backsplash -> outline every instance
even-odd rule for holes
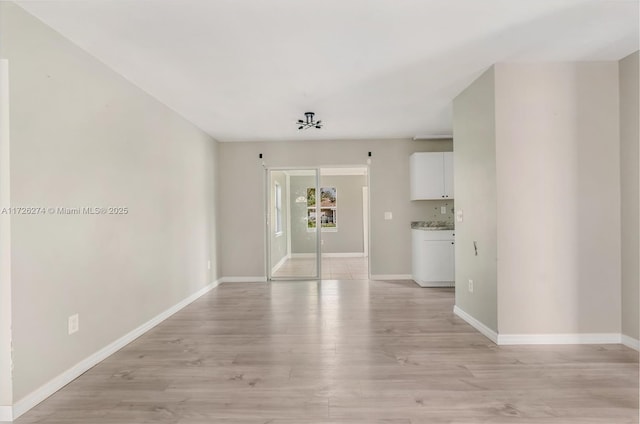
[[[428,202],[428,206],[426,216],[422,216],[420,220],[427,221],[443,221],[449,224],[454,224],[454,200],[448,199],[450,200],[435,200],[419,201],[422,202]],[[441,207],[444,206],[448,209],[446,214],[441,214]]]

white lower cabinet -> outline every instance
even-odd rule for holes
[[[412,231],[412,275],[415,282],[423,287],[441,287],[454,286],[454,257],[455,253],[454,238],[454,231],[445,231],[441,230],[429,231],[414,229]]]

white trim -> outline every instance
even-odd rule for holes
[[[640,340],[632,338],[632,337],[622,334],[621,337],[621,343],[626,346],[637,351],[640,351]]]
[[[371,279],[379,281],[384,280],[388,280],[392,281],[395,280],[411,280],[412,278],[411,274],[390,274],[388,275],[371,275]]]
[[[358,258],[365,257],[363,252],[344,252],[342,253],[323,253],[322,256],[324,258]]]
[[[287,257],[290,257],[292,249],[291,246],[292,241],[291,232],[291,205],[290,180],[290,176],[287,174],[285,174],[285,191],[286,197],[285,195],[286,211],[286,226],[287,230],[286,234],[287,240]]]
[[[314,258],[317,256],[316,253],[291,253],[290,257],[293,258]]]
[[[263,276],[239,276],[235,277],[223,277],[220,279],[220,283],[262,283],[267,282],[267,277]]]
[[[558,344],[621,344],[621,335],[618,333],[565,333],[561,334],[498,334],[498,345],[535,345]]]
[[[342,258],[361,257],[365,257],[364,252],[341,252],[336,253],[322,253],[321,257],[328,258]],[[313,253],[291,253],[288,258],[315,258],[317,254]]]
[[[461,309],[456,305],[454,308],[454,313],[498,345],[540,345],[563,344],[618,344],[622,343],[626,345],[625,341],[626,336],[622,336],[618,333],[576,333],[554,334],[499,334],[488,327]],[[628,341],[631,345],[635,339],[628,338]],[[632,348],[633,346],[627,345]]]
[[[199,290],[130,332],[91,355],[21,399],[14,404],[13,409],[13,419],[16,419],[97,364],[119,350],[171,316],[199,298],[220,284],[219,280],[215,281]]]
[[[284,255],[279,262],[272,267],[271,274],[272,275],[289,259],[287,255]]]
[[[445,287],[451,288],[455,287],[455,282],[453,281],[424,281],[413,278],[413,281],[419,286],[423,288],[447,288]]]
[[[13,420],[13,408],[10,406],[0,406],[0,422],[12,422]]]
[[[283,235],[283,226],[284,226],[282,210],[283,206],[282,201],[282,186],[276,181],[274,181],[274,217],[275,225],[274,232],[276,237]]]
[[[462,319],[477,330],[486,337],[495,343],[497,343],[498,338],[498,334],[493,330],[472,316],[467,313],[456,305],[455,305],[453,310],[454,314]]]
[[[369,243],[369,202],[368,197],[369,195],[368,186],[363,186],[362,189],[363,213],[363,257],[368,257]]]

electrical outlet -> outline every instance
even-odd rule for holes
[[[442,214],[446,214],[447,212],[447,207],[445,206],[441,206],[440,213]]]
[[[474,291],[474,281],[470,279],[468,281],[468,288],[469,292],[473,293]]]
[[[384,219],[387,220],[392,220],[392,212],[385,212],[384,215]]]
[[[78,314],[74,314],[68,318],[68,334],[70,335],[75,333],[79,331],[79,316]]]
[[[209,259],[208,264],[208,270],[212,269],[211,268],[211,262]]]

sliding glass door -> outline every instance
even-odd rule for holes
[[[319,173],[317,169],[283,169],[272,168],[267,170],[267,273],[270,280],[297,280],[320,279],[320,269],[319,250],[320,245],[319,230],[321,219],[320,202],[315,200],[319,192]]]

